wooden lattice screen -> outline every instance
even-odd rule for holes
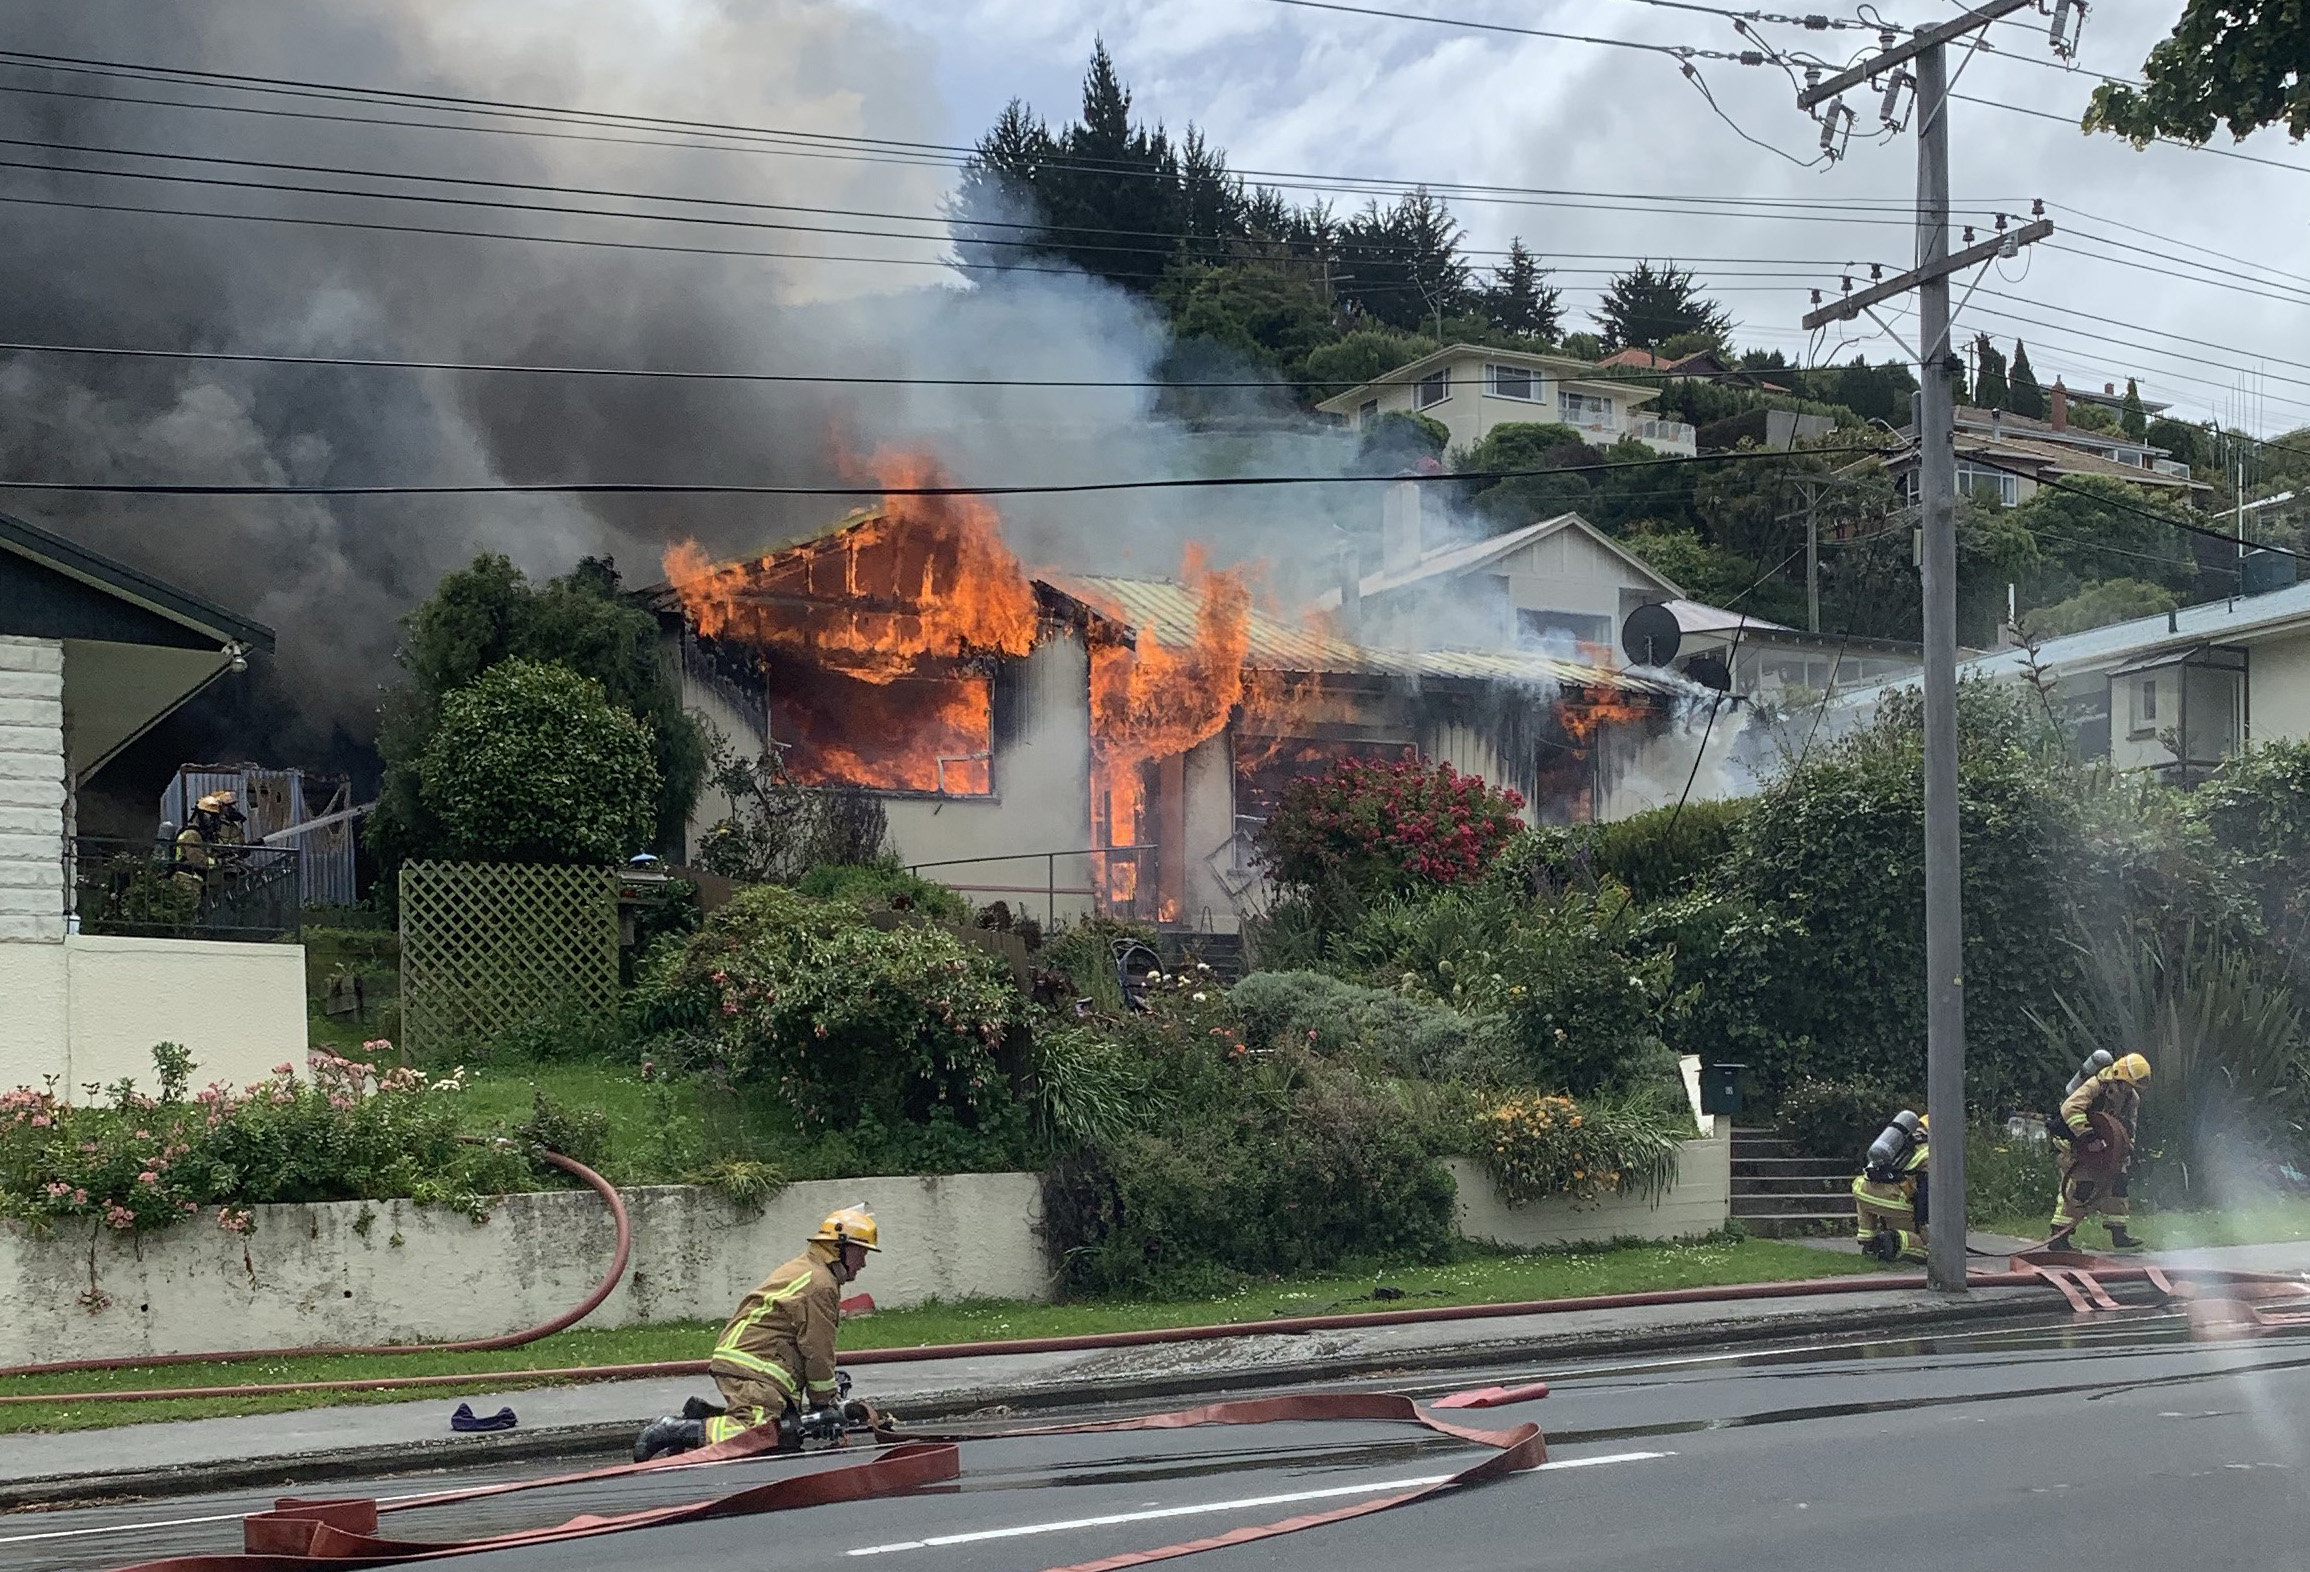
[[[618,874],[612,868],[413,862],[399,871],[403,1048],[422,1054],[541,1019],[571,1021],[608,1016],[618,998]]]

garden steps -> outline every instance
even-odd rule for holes
[[[1855,1215],[1849,1189],[1854,1170],[1848,1162],[1799,1155],[1789,1141],[1768,1129],[1736,1129],[1733,1134],[1731,1216],[1753,1235],[1772,1237],[1850,1231]]]

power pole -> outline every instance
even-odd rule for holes
[[[1817,635],[1820,631],[1818,536],[1816,508],[1808,507],[1806,515],[1806,565],[1808,608],[1808,631]]]
[[[1800,91],[1798,105],[1809,112],[1828,102],[1828,124],[1836,125],[1844,90],[1890,74],[1886,119],[1899,96],[1901,68],[1913,61],[1918,151],[1916,268],[1806,316],[1807,331],[1860,314],[1878,301],[1915,289],[1919,296],[1920,390],[1916,399],[1917,480],[1922,522],[1927,1058],[1927,1102],[1934,1132],[1927,1272],[1930,1287],[1953,1294],[1966,1291],[1965,1107],[1955,635],[1956,576],[1953,425],[1950,275],[2052,233],[2044,220],[1951,255],[1948,244],[1949,186],[1946,45],[2033,1],[1992,0],[1947,22],[1919,30],[1904,44],[1886,34],[1884,52]]]

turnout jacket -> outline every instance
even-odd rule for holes
[[[712,1374],[770,1379],[801,1407],[825,1406],[836,1401],[836,1351],[840,1288],[830,1269],[832,1247],[813,1243],[806,1252],[781,1266],[744,1297],[715,1346],[710,1364]]]

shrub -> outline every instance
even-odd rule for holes
[[[1849,1162],[1858,1173],[1869,1146],[1897,1112],[1905,1108],[1922,1114],[1927,1107],[1921,1095],[1904,1095],[1880,1083],[1860,1083],[1805,1076],[1789,1086],[1780,1099],[1777,1129],[1805,1156]]]
[[[1245,1042],[1271,1048],[1290,1047],[1351,1063],[1375,1073],[1411,1078],[1460,1080],[1497,1086],[1513,1078],[1515,1063],[1507,1041],[1504,1019],[1496,1015],[1471,1015],[1392,992],[1348,983],[1321,972],[1254,972],[1235,985],[1229,997],[1242,1015]]]
[[[2004,1128],[1975,1121],[1968,1133],[1966,1164],[1968,1225],[1978,1228],[2004,1222],[2022,1227],[2027,1221],[2046,1220],[2035,1224],[2041,1234],[2049,1222],[2059,1183],[2052,1141],[2013,1136]]]
[[[526,1158],[512,1147],[468,1143],[459,1137],[455,1077],[431,1081],[414,1068],[378,1072],[375,1065],[314,1051],[305,1080],[284,1064],[266,1081],[240,1092],[219,1084],[186,1096],[187,1057],[166,1043],[155,1051],[163,1095],[143,1095],[126,1079],[109,1090],[109,1102],[63,1103],[53,1092],[21,1088],[0,1095],[0,1214],[43,1230],[64,1219],[88,1218],[121,1232],[159,1230],[215,1206],[220,1226],[243,1232],[251,1205],[398,1197],[478,1206],[480,1196],[526,1184]]]
[[[1032,1113],[1038,1132],[1060,1147],[1073,1148],[1118,1137],[1145,1116],[1151,1081],[1146,1069],[1119,1044],[1091,1027],[1076,1025],[1039,1033],[1035,1041]]]
[[[1674,1119],[1650,1101],[1582,1103],[1559,1095],[1537,1094],[1512,1097],[1488,1109],[1477,1123],[1477,1144],[1504,1199],[1514,1203],[1556,1196],[1589,1205],[1612,1193],[1655,1199],[1676,1180],[1682,1142],[1696,1133],[1689,1116]]]
[[[1387,763],[1344,758],[1321,775],[1297,778],[1287,786],[1258,838],[1258,856],[1274,881],[1285,887],[1361,898],[1470,882],[1480,877],[1497,853],[1520,828],[1521,795],[1513,791],[1494,791],[1479,777],[1461,774],[1450,765],[1410,761]]]
[[[2241,875],[2260,905],[2267,931],[2292,961],[2297,979],[2310,979],[2310,742],[2284,741],[2260,744],[2230,759],[2189,796],[2189,810],[2211,833],[2213,840],[2238,863]]]
[[[777,1085],[808,1132],[848,1129],[869,1117],[926,1124],[940,1108],[968,1128],[1010,1101],[995,1055],[1019,1019],[1022,1003],[1001,962],[936,926],[905,921],[887,929],[872,925],[857,907],[768,886],[748,890],[708,918],[698,934],[648,963],[633,1011],[670,1063],[738,1083],[764,1079]]]
[[[892,860],[861,864],[824,864],[811,868],[796,884],[797,893],[818,898],[848,901],[866,910],[912,910],[929,917],[961,924],[972,917],[969,902],[956,890],[913,874]]]
[[[1699,885],[1730,856],[1734,829],[1751,807],[1750,799],[1687,802],[1680,808],[1659,808],[1614,821],[1570,826],[1546,826],[1526,831],[1502,854],[1502,867],[1516,871],[1536,894],[1610,879],[1625,888],[1636,901],[1647,904],[1670,898]]]
[[[658,783],[648,726],[610,703],[600,683],[560,666],[511,658],[442,698],[440,724],[423,754],[423,802],[441,823],[444,850],[451,856],[481,860],[557,863],[614,863],[647,846],[655,820]]]
[[[1152,927],[1121,922],[1093,914],[1047,937],[1037,956],[1038,965],[1067,980],[1076,997],[1089,997],[1098,1009],[1110,1015],[1122,1014],[1126,1008],[1116,967],[1116,946],[1135,942],[1154,949],[1158,936]]]

